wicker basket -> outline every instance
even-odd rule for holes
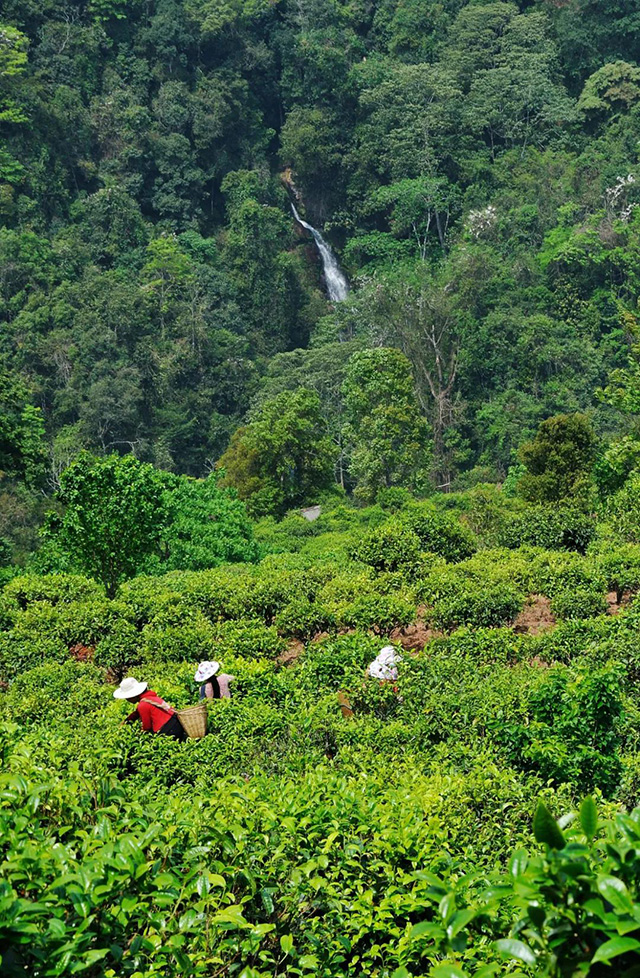
[[[205,702],[197,705],[177,711],[177,715],[184,730],[189,738],[201,738],[205,736],[207,732],[207,710]]]

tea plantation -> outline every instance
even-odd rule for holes
[[[93,580],[70,574],[13,576],[0,594],[0,750],[0,950],[3,975],[153,978],[157,976],[269,976],[486,978],[491,975],[636,975],[640,960],[640,717],[640,543],[609,513],[597,517],[569,507],[515,504],[495,489],[477,489],[433,503],[402,502],[396,509],[335,507],[311,525],[296,515],[258,524],[261,562],[131,579],[110,600]],[[110,695],[120,678],[133,673],[179,708],[198,701],[193,673],[199,660],[216,657],[235,678],[232,699],[208,701],[208,736],[183,743],[120,725],[126,709]],[[404,652],[397,684],[366,678],[366,667],[390,638]],[[352,715],[342,715],[338,693],[351,704]]]

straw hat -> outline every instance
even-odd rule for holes
[[[196,682],[205,682],[212,678],[220,670],[220,663],[216,661],[202,661],[199,665],[194,677]]]
[[[147,682],[139,682],[133,677],[127,677],[121,681],[120,686],[113,693],[114,698],[119,699],[131,699],[143,693],[148,687]]]

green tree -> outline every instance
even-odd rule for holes
[[[382,348],[354,353],[349,363],[343,388],[347,426],[345,437],[351,445],[350,460],[351,477],[356,481],[355,494],[364,500],[372,502],[380,489],[401,486],[418,490],[426,487],[431,458],[427,438],[427,425],[419,410],[410,363],[399,350]]]
[[[534,439],[521,445],[518,454],[519,459],[528,470],[518,483],[518,492],[527,500],[533,502],[552,502],[583,494],[586,490],[595,458],[596,440],[590,420],[581,414],[555,416],[542,422]]]
[[[132,455],[120,456],[113,454],[98,458],[82,452],[59,477],[60,487],[55,497],[63,512],[49,512],[43,531],[44,539],[67,557],[71,566],[103,582],[109,597],[113,597],[122,581],[134,576],[147,556],[160,551],[170,517],[163,476],[149,464],[142,463]]]
[[[330,486],[334,480],[334,464],[337,452],[335,446],[327,433],[326,425],[321,413],[319,396],[314,392],[302,388],[294,392],[285,391],[262,405],[255,418],[246,426],[236,431],[227,450],[217,464],[224,472],[221,484],[233,486],[241,499],[246,500],[249,512],[255,515],[284,512],[289,508],[308,502],[315,493]]]
[[[253,525],[247,515],[245,506],[231,489],[219,487],[219,474],[212,474],[202,480],[166,474],[165,479],[169,517],[160,561],[153,562],[159,570],[197,570],[211,568],[223,563],[255,561],[258,557],[258,547],[253,538]]]
[[[27,116],[24,109],[16,98],[18,81],[25,73],[27,66],[27,52],[29,44],[29,38],[23,33],[12,26],[5,24],[0,24],[0,123],[22,123],[27,121]]]
[[[587,79],[578,102],[578,109],[591,118],[599,119],[615,112],[628,112],[633,105],[640,101],[640,68],[627,62],[619,61],[612,64],[606,64]]]

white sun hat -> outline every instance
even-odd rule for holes
[[[127,677],[121,681],[120,686],[113,693],[114,698],[119,699],[129,699],[137,696],[144,692],[148,687],[148,683],[138,681],[133,677]]]
[[[220,668],[220,663],[214,660],[215,661],[204,661],[200,663],[194,677],[196,682],[205,682],[215,676]]]
[[[398,663],[402,661],[402,658],[394,647],[390,645],[384,647],[369,666],[369,675],[380,680],[397,680],[398,676]]]

